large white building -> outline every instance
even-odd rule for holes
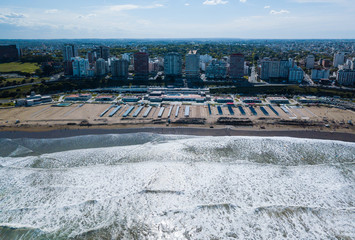
[[[87,77],[88,75],[89,67],[89,63],[88,59],[84,59],[79,57],[75,57],[71,59],[72,61],[73,73],[73,77]]]
[[[334,54],[333,65],[334,67],[338,67],[338,65],[340,65],[344,64],[345,54],[344,52],[339,52],[341,53],[336,53]]]
[[[179,53],[171,52],[173,53],[169,53],[164,56],[164,72],[166,76],[178,76],[182,74],[182,59],[180,54]]]
[[[187,78],[198,78],[200,73],[200,69],[199,64],[200,60],[200,56],[195,49],[194,51],[190,51],[186,56],[185,63],[185,73]]]
[[[308,55],[306,58],[306,68],[309,69],[313,69],[314,67],[315,61],[315,57],[312,55]]]
[[[337,73],[337,78],[336,78],[338,82],[339,83],[343,85],[349,85],[347,86],[354,85],[355,83],[355,71],[353,70],[339,70]]]
[[[288,76],[289,83],[300,83],[302,82],[304,78],[304,74],[303,70],[299,67],[295,66],[295,67],[289,69],[289,78]]]
[[[330,72],[329,69],[324,69],[320,70],[316,69],[312,69],[311,74],[311,79],[315,81],[319,81],[321,79],[329,79]]]
[[[261,65],[261,79],[267,81],[271,79],[279,79],[277,78],[287,79],[289,75],[289,71],[291,63],[290,60],[280,60],[282,61],[276,60],[271,60],[268,58],[266,58],[262,60]]]

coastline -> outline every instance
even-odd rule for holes
[[[245,136],[268,137],[283,137],[306,138],[312,139],[333,140],[349,142],[355,142],[355,134],[345,132],[325,131],[310,129],[307,130],[303,129],[282,130],[268,129],[235,129],[226,127],[222,128],[185,127],[148,127],[126,128],[97,128],[94,127],[90,128],[73,128],[51,129],[28,129],[24,130],[19,128],[15,129],[2,129],[0,132],[0,138],[8,138],[12,139],[21,138],[62,138],[87,135],[116,134],[141,133],[154,133],[158,134],[181,135],[206,136]]]

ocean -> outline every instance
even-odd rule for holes
[[[0,139],[0,239],[192,239],[355,239],[355,143],[327,140],[317,140],[283,137],[207,137],[153,134],[149,133],[93,135],[50,139]]]

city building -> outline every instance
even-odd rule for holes
[[[355,85],[355,71],[353,70],[340,70],[337,72],[337,76],[336,79],[338,83],[342,85],[351,86]]]
[[[213,57],[207,54],[204,55],[200,55],[200,61],[204,63],[208,63],[212,61],[213,58],[211,58]]]
[[[21,54],[20,48],[19,48],[15,45],[0,45],[0,62],[7,62],[18,61],[20,58],[20,52]]]
[[[288,99],[285,97],[267,97],[266,100],[271,104],[288,104],[290,103]]]
[[[252,104],[261,103],[262,103],[262,100],[260,98],[256,97],[241,97],[240,100],[241,101],[244,103]]]
[[[99,95],[101,96],[97,96],[95,99],[95,101],[102,102],[109,102],[113,101],[116,97],[113,95]]]
[[[314,81],[318,81],[322,79],[329,79],[329,75],[330,73],[329,69],[324,69],[320,70],[316,69],[312,69],[311,74],[311,79]]]
[[[110,56],[110,51],[109,47],[103,46],[99,46],[101,47],[96,48],[94,51],[96,55],[97,58],[101,58],[107,61]]]
[[[65,97],[65,101],[89,101],[87,100],[91,99],[92,95],[90,94],[71,94],[73,95],[69,95]]]
[[[76,57],[72,58],[73,77],[80,77],[78,78],[86,77],[88,76],[89,64],[89,63],[88,59],[84,59],[79,57]]]
[[[290,60],[281,60],[280,63],[279,73],[279,77],[283,79],[287,79],[289,75],[289,69],[295,66],[294,65],[293,59],[288,59]],[[277,71],[277,69],[276,68],[275,71],[275,75]]]
[[[334,54],[333,65],[334,67],[338,67],[338,65],[340,65],[344,64],[345,54],[344,52],[339,52],[341,53],[336,53]]]
[[[149,57],[147,53],[145,52],[138,52],[134,54],[134,72],[136,77],[148,77],[149,73]]]
[[[69,61],[71,61],[71,59],[78,56],[78,51],[76,46],[72,44],[66,44],[65,46],[64,44],[63,54],[63,58],[64,62]]]
[[[222,60],[219,60],[213,59],[206,68],[206,78],[209,79],[225,79],[227,76],[227,64],[226,62]]]
[[[182,59],[180,54],[178,53],[173,52],[165,55],[164,60],[164,74],[169,77],[177,76],[181,76],[182,72]]]
[[[186,78],[195,79],[199,78],[200,74],[200,69],[199,64],[200,60],[200,56],[195,49],[194,51],[190,51],[186,56],[185,61],[185,70]]]
[[[95,62],[97,58],[96,56],[96,52],[94,51],[88,51],[87,54],[87,58],[90,64],[94,63]]]
[[[331,66],[331,61],[328,59],[323,59],[322,62],[322,66],[326,68],[330,68]]]
[[[106,61],[104,59],[100,58],[96,60],[96,76],[105,76],[107,74],[106,69]]]
[[[244,74],[244,55],[239,53],[235,54],[231,54],[230,57],[229,76],[232,79],[238,79],[243,78]]]
[[[315,57],[312,55],[308,55],[306,58],[306,68],[309,69],[313,69],[314,67],[315,61]]]
[[[34,90],[33,92],[32,90],[31,95],[27,95],[25,99],[20,99],[16,100],[15,105],[18,106],[31,106],[43,103],[47,103],[52,102],[52,98],[49,96],[43,96],[39,94],[35,94]]]
[[[298,83],[298,84],[302,82],[304,78],[304,74],[303,70],[299,67],[295,66],[296,67],[290,68],[289,72],[289,76],[288,79],[289,83]]]
[[[114,59],[111,63],[111,72],[113,79],[117,80],[118,79],[127,79],[128,77],[129,71],[128,73],[129,65],[129,61],[128,61],[124,59]]]
[[[73,64],[72,59],[78,56],[78,51],[75,45],[71,44],[65,44],[63,50],[63,58],[64,74],[68,76],[68,75],[71,76],[73,75]]]

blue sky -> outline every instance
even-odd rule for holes
[[[59,1],[39,0],[0,0],[0,39],[25,38],[43,38],[47,39],[60,38],[298,38],[355,38],[355,0],[154,0],[120,0],[63,0]]]

